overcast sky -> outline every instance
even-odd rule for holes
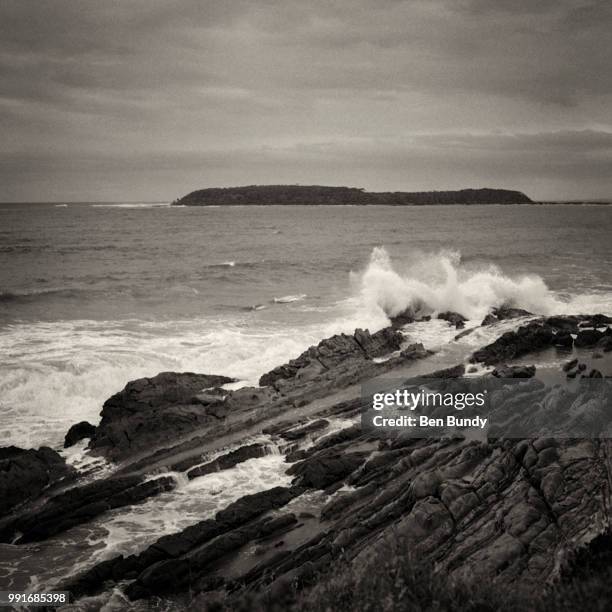
[[[488,186],[520,189],[536,199],[612,198],[612,2],[583,0],[180,0],[2,0],[0,7],[0,201],[83,200],[170,200],[201,187],[277,183],[348,185],[374,190],[422,190]]]

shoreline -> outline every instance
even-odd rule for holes
[[[188,557],[201,576],[227,571],[222,555],[212,569],[202,555],[221,538],[242,538],[236,551],[241,581],[258,590],[271,588],[263,573],[281,576],[291,568],[281,569],[273,554],[277,547],[308,551],[308,557],[327,564],[315,554],[317,538],[338,538],[352,521],[367,509],[362,500],[369,499],[369,514],[398,506],[403,485],[417,497],[399,515],[422,507],[428,498],[414,488],[424,467],[420,462],[405,464],[405,471],[387,472],[398,461],[415,453],[430,453],[437,470],[445,470],[448,449],[462,457],[475,443],[467,441],[420,440],[383,444],[355,424],[363,407],[360,382],[380,376],[422,376],[436,370],[436,377],[450,380],[466,371],[466,366],[441,369],[435,354],[419,345],[406,345],[400,329],[410,315],[406,314],[398,321],[399,329],[388,327],[374,334],[358,330],[352,335],[341,334],[327,339],[261,377],[259,387],[244,387],[225,393],[209,375],[170,373],[132,382],[105,403],[100,425],[80,432],[92,437],[89,453],[118,462],[108,475],[63,473],[0,521],[0,538],[9,543],[19,534],[15,548],[59,536],[78,526],[103,519],[109,509],[124,512],[143,504],[153,506],[183,487],[183,477],[193,483],[280,455],[293,484],[263,490],[239,499],[196,525],[163,537],[135,554],[109,559],[63,579],[58,586],[78,596],[98,595],[108,579],[128,578],[127,596],[133,600],[154,596],[179,596],[187,586],[180,574],[181,559]],[[486,326],[517,317],[517,329],[475,352],[469,360],[490,365],[519,363],[541,350],[562,350],[567,360],[576,353],[587,370],[598,365],[586,359],[588,346],[609,350],[611,318],[602,315],[586,317],[564,316],[541,318],[526,312],[501,309],[482,322]],[[264,536],[266,554],[252,561],[240,551],[249,543]],[[303,517],[295,513],[281,514],[277,526],[267,513],[302,506]],[[325,503],[305,502],[310,492],[323,491],[329,499]],[[461,315],[444,313],[448,325],[461,330]],[[343,546],[363,546],[363,534],[354,533]],[[475,455],[463,468],[476,471],[482,460]],[[344,484],[351,482],[355,492],[341,493]],[[299,554],[290,566],[294,572],[301,564]],[[199,587],[203,595],[211,588],[205,580]],[[175,550],[169,558],[158,551]],[[85,437],[77,432],[72,441]],[[492,511],[483,505],[484,516]]]

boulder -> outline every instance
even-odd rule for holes
[[[554,344],[555,335],[552,327],[540,321],[534,321],[514,331],[507,332],[492,343],[474,352],[471,358],[471,362],[481,362],[487,365],[493,365],[550,347]]]
[[[141,476],[132,476],[107,478],[71,488],[50,498],[40,507],[34,506],[30,511],[24,512],[0,529],[0,542],[11,542],[20,532],[18,543],[24,543],[44,540],[77,525],[87,522],[109,510],[140,502],[161,492],[171,490],[177,484],[172,477],[161,477],[147,481]]]
[[[73,471],[67,466],[63,458],[55,451],[48,447],[42,447],[37,450],[32,449],[28,450],[13,446],[8,447],[0,447],[0,516],[4,515],[15,506],[25,501],[38,497],[50,485],[73,475]]]
[[[573,346],[574,341],[572,336],[570,332],[564,330],[559,332],[555,335],[554,342],[554,346],[565,349],[570,350]]]
[[[413,310],[409,308],[390,318],[392,328],[397,329],[401,328],[406,325],[414,322],[415,320]]]
[[[261,457],[266,454],[266,448],[265,444],[255,443],[254,444],[243,446],[226,454],[220,456],[212,461],[196,467],[188,471],[187,475],[190,480],[200,476],[231,468],[238,464],[253,458]]]
[[[89,439],[93,437],[96,430],[95,426],[86,421],[82,421],[71,426],[65,437],[64,444],[64,449],[72,446],[83,439]]]
[[[499,321],[528,316],[532,316],[532,313],[523,309],[503,306],[501,307],[492,309],[491,313],[486,315],[481,324],[483,326],[487,326],[495,323]]]
[[[216,402],[210,406],[202,404],[201,399],[196,399],[199,394],[210,387],[217,387],[235,380],[225,376],[201,374],[164,372],[152,378],[144,378],[129,382],[124,389],[107,400],[103,405],[100,423],[88,447],[94,452],[115,460],[121,460],[165,442],[170,434],[175,438],[191,432],[196,428],[214,422],[223,417],[218,411],[220,407]]]
[[[597,346],[598,342],[604,337],[604,333],[598,330],[594,329],[581,329],[578,333],[574,342],[575,347],[580,348],[591,348]]]
[[[536,367],[532,365],[530,366],[511,366],[503,365],[493,370],[492,375],[498,378],[510,379],[521,378],[531,378],[535,375]]]
[[[446,311],[438,314],[437,318],[440,320],[444,320],[448,322],[456,327],[456,329],[460,329],[464,327],[465,323],[467,320],[464,316],[456,312]]]

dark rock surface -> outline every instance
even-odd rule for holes
[[[86,421],[82,421],[71,426],[65,437],[64,448],[67,448],[72,446],[83,439],[92,438],[94,435],[96,430],[95,426]]]
[[[504,365],[493,370],[492,375],[499,378],[531,378],[536,375],[536,366],[510,366]]]
[[[487,314],[480,325],[484,326],[490,325],[499,321],[528,316],[534,314],[523,309],[508,307],[502,307],[498,308],[493,308],[491,313]]]
[[[143,378],[128,383],[124,389],[107,400],[104,404],[101,415],[101,421],[89,446],[93,451],[113,459],[120,459],[148,448],[151,444],[157,442],[161,432],[170,429],[175,437],[182,432],[188,433],[196,426],[216,421],[215,410],[210,410],[195,398],[198,393],[208,388],[220,386],[235,380],[224,376],[187,373],[163,372],[152,378]]]
[[[406,325],[415,322],[415,317],[412,309],[409,308],[390,318],[392,328],[397,329],[401,328]]]
[[[587,347],[591,348],[597,346],[600,341],[604,338],[604,333],[596,329],[581,329],[578,333],[575,339],[574,344],[577,348],[583,348]]]
[[[359,365],[368,360],[386,355],[395,351],[399,350],[403,337],[399,332],[388,327],[371,335],[367,330],[357,329],[352,336],[344,334],[335,335],[322,341],[315,347],[311,347],[295,359],[261,376],[259,382],[260,386],[274,386],[278,389],[278,382],[295,379],[311,379],[327,371],[339,368],[346,369],[351,367],[351,363]]]
[[[487,365],[491,365],[517,358],[530,353],[547,348],[553,345],[555,337],[554,329],[549,325],[537,320],[514,331],[505,333],[491,344],[473,353],[471,362],[481,362]]]
[[[462,315],[458,313],[448,311],[438,314],[438,320],[444,320],[448,322],[456,327],[456,329],[462,329],[464,326],[467,319]]]
[[[111,509],[138,503],[163,491],[171,490],[176,484],[172,477],[161,477],[147,481],[140,475],[120,478],[109,478],[74,487],[51,497],[40,507],[35,507],[28,512],[24,512],[0,525],[0,542],[11,542],[19,534],[18,544],[43,540],[77,525],[88,521]]]
[[[264,456],[267,453],[265,444],[256,443],[244,446],[221,456],[205,464],[195,467],[187,472],[187,475],[190,480],[214,472],[231,468],[238,464],[253,458]]]
[[[47,447],[42,447],[37,450],[26,450],[13,446],[0,448],[0,516],[4,515],[15,506],[25,501],[37,498],[50,485],[70,476],[72,472],[63,459],[57,452]]]

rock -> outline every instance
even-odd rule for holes
[[[569,331],[560,331],[555,335],[554,342],[554,346],[565,349],[570,350],[573,346],[574,341],[572,336]]]
[[[604,336],[603,332],[599,331],[595,329],[583,329],[578,332],[576,339],[575,338],[574,345],[578,348],[588,348],[595,347],[598,343]]]
[[[519,378],[531,378],[535,375],[536,367],[532,365],[530,366],[511,366],[503,365],[493,370],[492,375],[498,378],[512,379]]]
[[[28,512],[22,513],[0,530],[0,542],[11,542],[17,533],[21,533],[18,543],[41,541],[77,525],[87,522],[105,512],[112,509],[138,503],[161,492],[171,490],[176,484],[173,478],[167,477],[145,480],[141,475],[109,478],[74,487],[49,498],[40,508],[36,506]]]
[[[195,478],[201,476],[222,470],[229,469],[238,464],[253,458],[261,457],[266,454],[266,448],[265,444],[255,443],[250,445],[244,446],[219,457],[214,460],[202,465],[196,467],[188,471],[187,475],[190,480]]]
[[[384,356],[399,349],[404,338],[401,333],[388,327],[379,331],[374,334],[370,334],[369,330],[356,329],[354,333],[354,337],[356,341],[362,349],[368,358],[374,358]]]
[[[612,324],[612,318],[606,315],[600,314],[596,314],[590,316],[582,317],[581,326],[588,326],[596,328],[604,327]]]
[[[305,487],[310,487],[318,489],[324,489],[340,480],[344,479],[360,466],[365,461],[365,457],[363,453],[350,453],[346,454],[326,454],[307,459],[291,466],[287,471],[288,474],[296,476],[294,483]]]
[[[67,466],[63,458],[55,451],[48,447],[42,447],[37,450],[30,449],[26,450],[13,446],[8,447],[0,447],[0,516],[4,515],[15,506],[27,500],[35,499],[50,485],[73,475],[73,471]]]
[[[324,429],[329,425],[329,421],[325,419],[319,419],[297,429],[291,429],[280,434],[283,439],[291,441],[299,440],[314,432]]]
[[[94,436],[96,430],[95,426],[86,421],[82,421],[71,426],[65,437],[64,444],[64,449],[72,446],[82,439],[91,438]]]
[[[532,316],[532,313],[523,309],[502,306],[498,308],[493,308],[491,313],[487,314],[480,326],[485,326],[490,325],[499,321],[528,316]]]
[[[330,370],[339,369],[357,369],[364,362],[399,350],[403,337],[401,333],[391,328],[385,328],[371,335],[367,330],[357,329],[353,335],[341,334],[333,336],[322,341],[315,347],[311,347],[295,359],[263,375],[259,381],[260,386],[270,386],[282,381],[309,381]]]
[[[485,316],[485,317],[481,323],[481,326],[488,326],[498,322],[498,320],[496,316],[490,313]]]
[[[568,315],[570,316],[552,316],[545,319],[546,324],[561,332],[576,334],[578,331],[578,324],[580,320],[579,317]]]
[[[401,356],[411,360],[423,358],[433,353],[425,349],[422,343],[414,343],[411,344],[401,351]]]
[[[390,317],[391,325],[393,329],[397,329],[401,328],[406,325],[415,322],[414,313],[411,308],[407,308],[396,316]]]
[[[577,367],[578,363],[578,359],[572,359],[564,364],[562,368],[563,372],[568,372],[572,370]]]
[[[200,374],[163,372],[152,378],[144,378],[129,382],[124,389],[107,400],[104,404],[101,415],[101,421],[89,446],[90,450],[114,460],[121,460],[165,442],[169,431],[176,438],[210,422],[215,422],[219,417],[214,406],[210,409],[194,398],[205,389],[222,385],[235,380],[224,376]]]
[[[299,486],[287,487],[278,486],[252,495],[248,495],[241,498],[216,514],[215,519],[218,523],[223,523],[232,527],[242,525],[270,510],[278,508],[283,506],[296,497],[304,492],[304,488]]]
[[[612,351],[612,334],[608,334],[606,329],[603,336],[597,343],[596,348],[604,352],[608,352]]]
[[[462,315],[456,312],[446,311],[438,314],[437,318],[440,320],[445,320],[458,329],[463,328],[467,319]]]
[[[491,344],[474,352],[471,358],[471,362],[481,362],[487,365],[493,365],[497,363],[517,358],[552,346],[554,342],[555,335],[552,327],[539,321],[533,321],[515,331],[507,332]]]
[[[474,327],[473,327],[471,328],[466,329],[455,336],[454,337],[454,341],[457,341],[465,337],[473,332],[478,328]]]

